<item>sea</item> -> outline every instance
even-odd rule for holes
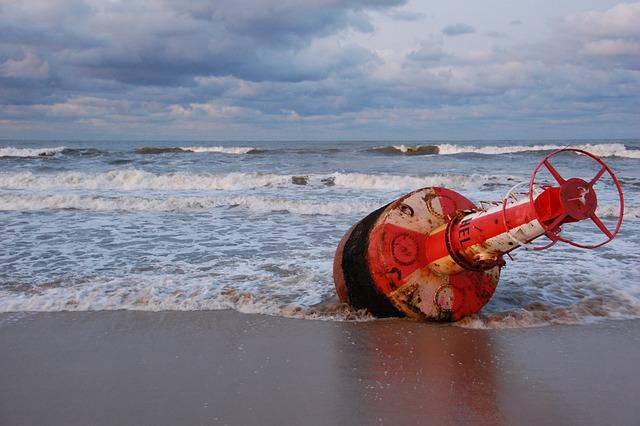
[[[512,328],[640,318],[640,140],[357,141],[46,141],[0,141],[0,312],[141,310],[146,311],[236,310],[240,312],[329,321],[379,321],[364,310],[356,310],[338,302],[332,278],[332,263],[336,246],[345,232],[367,214],[409,192],[424,187],[447,187],[465,196],[484,209],[504,200],[526,196],[532,172],[544,157],[560,148],[571,147],[595,154],[613,170],[624,193],[624,217],[618,234],[610,243],[594,249],[579,248],[562,242],[542,251],[519,248],[510,254],[493,298],[480,313],[455,324],[471,328]],[[618,227],[621,209],[616,182],[607,171],[597,182],[598,215],[611,233]],[[564,151],[549,159],[564,177],[592,178],[603,167],[588,155]],[[560,235],[583,245],[596,245],[608,239],[591,220],[564,225]],[[534,189],[554,182],[543,167],[534,177]],[[532,243],[541,246],[548,242],[544,237]]]

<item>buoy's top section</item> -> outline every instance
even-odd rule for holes
[[[614,172],[602,159],[584,150],[573,148],[564,148],[548,154],[537,166],[532,173],[529,184],[529,199],[534,208],[535,216],[544,230],[547,237],[554,242],[561,241],[580,248],[592,249],[603,245],[611,241],[618,233],[622,223],[624,211],[624,198],[621,185]],[[594,186],[599,182],[604,175],[609,175],[611,179],[619,201],[618,220],[614,229],[609,229],[596,214],[598,199]],[[588,181],[583,179],[574,177],[566,179],[561,175],[550,160],[562,153],[568,153],[587,157],[597,163],[600,167],[597,173]],[[558,200],[560,204],[559,209],[560,213],[551,220],[545,220],[547,211],[534,201],[534,186],[539,173],[544,168],[549,172],[557,184],[559,189]],[[580,243],[560,235],[559,225],[586,219],[590,219],[598,229],[607,238],[602,241],[594,244]],[[541,248],[550,247],[548,245]]]

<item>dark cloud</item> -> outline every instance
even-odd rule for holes
[[[449,36],[457,36],[474,33],[476,31],[474,27],[464,23],[457,23],[455,24],[449,25],[443,28],[442,31],[443,34]]]
[[[186,134],[209,138],[213,127],[229,137],[253,132],[263,138],[277,137],[290,131],[316,137],[329,128],[383,137],[396,129],[406,129],[395,137],[417,135],[427,126],[464,128],[461,124],[502,128],[504,123],[543,130],[548,123],[580,123],[573,128],[590,129],[607,118],[627,129],[640,105],[639,34],[627,17],[636,17],[637,6],[630,5],[568,17],[557,26],[550,41],[510,46],[501,32],[483,32],[472,40],[486,47],[449,50],[457,41],[446,37],[476,32],[472,26],[460,23],[446,27],[438,34],[419,33],[414,46],[399,46],[398,51],[357,44],[356,39],[376,38],[370,11],[382,12],[383,17],[410,22],[424,17],[397,8],[404,0],[296,0],[210,1],[200,0],[105,2],[101,0],[50,0],[38,2],[15,2],[0,0],[0,124],[4,132],[14,128],[14,135],[31,128],[43,135],[80,134],[104,138],[116,131],[135,137],[181,137]],[[353,32],[365,33],[365,37],[351,38]]]
[[[98,2],[91,4],[73,0],[65,1],[59,0],[43,7],[30,7],[28,2],[21,6],[7,5],[0,16],[0,35],[3,45],[20,45],[60,74],[118,81],[129,85],[186,86],[195,75],[231,75],[255,81],[298,81],[319,79],[341,67],[359,66],[355,59],[368,61],[370,56],[349,50],[349,58],[338,52],[313,57],[313,41],[347,28],[362,31],[373,31],[365,10],[382,9],[402,4],[405,0],[359,0],[351,1],[289,0],[277,2],[257,0],[251,2],[223,1],[211,2],[203,0],[112,3]],[[2,62],[16,59],[5,55]]]

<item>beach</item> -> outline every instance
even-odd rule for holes
[[[638,219],[640,140],[440,142],[405,144],[369,141],[216,143],[159,141],[66,142],[3,143],[0,149],[0,236],[0,425],[366,425],[637,424],[635,412],[640,379],[640,287]],[[460,193],[481,207],[484,200],[499,200],[515,186],[528,183],[531,172],[550,150],[570,144],[599,154],[619,174],[626,195],[624,224],[614,241],[596,250],[580,250],[563,243],[537,253],[518,248],[507,261],[492,299],[478,313],[455,324],[420,323],[405,319],[376,319],[365,310],[351,308],[338,302],[332,276],[333,255],[344,232],[371,212],[420,187],[443,187]],[[604,177],[598,183],[598,214],[612,230],[621,214],[611,180]],[[598,165],[576,155],[553,162],[564,176],[593,178]],[[596,226],[586,220],[563,227],[563,235],[584,243],[598,242],[602,235]]]
[[[565,1],[541,6],[533,2],[422,2],[414,0],[184,1],[0,0],[0,426],[171,425],[365,425],[640,425],[640,191],[640,0]]]
[[[335,424],[637,424],[636,408],[640,377],[637,361],[640,354],[640,320],[511,329],[478,330],[398,319],[359,322],[304,320],[222,311],[162,312],[107,311],[95,312],[5,313],[0,316],[0,383],[0,423],[7,425],[219,424],[223,425],[280,424],[330,425]]]

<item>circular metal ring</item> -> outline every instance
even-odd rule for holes
[[[624,208],[624,199],[621,185],[612,169],[601,159],[585,150],[574,148],[562,148],[551,153],[544,157],[532,172],[529,183],[529,198],[534,208],[533,209],[536,218],[549,238],[553,241],[561,241],[580,248],[591,249],[601,246],[609,242],[616,236],[620,229],[623,220]],[[591,159],[601,166],[600,170],[591,180],[588,184],[588,188],[592,189],[593,185],[606,173],[612,178],[616,190],[618,194],[619,204],[619,214],[617,223],[613,232],[608,229],[594,212],[590,217],[598,229],[608,238],[603,241],[595,244],[582,244],[561,236],[557,233],[548,225],[541,221],[539,214],[535,207],[532,188],[535,183],[535,179],[540,169],[544,166],[560,186],[566,181],[553,166],[549,161],[550,158],[563,152],[567,152],[585,156]]]

